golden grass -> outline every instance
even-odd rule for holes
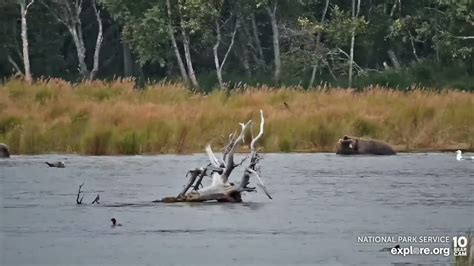
[[[237,92],[216,91],[206,95],[192,93],[179,84],[165,84],[150,85],[143,90],[134,90],[132,81],[120,80],[111,82],[97,81],[71,84],[62,80],[37,80],[32,86],[14,79],[0,86],[0,142],[8,143],[13,153],[22,154],[51,153],[118,154],[202,152],[206,143],[211,142],[216,149],[227,142],[229,133],[239,128],[237,123],[251,118],[258,121],[258,110],[263,109],[266,119],[265,133],[262,143],[264,152],[319,151],[333,151],[336,141],[345,134],[377,138],[391,143],[400,151],[458,149],[474,149],[474,93],[449,90],[438,92],[421,89],[405,92],[376,87],[359,92],[337,88],[307,91],[296,88],[252,88]]]

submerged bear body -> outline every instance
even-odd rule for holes
[[[378,140],[368,139],[364,139],[356,137],[344,136],[343,139],[340,139],[337,145],[337,149],[336,154],[349,155],[367,154],[378,155],[396,155],[395,150],[388,144],[382,141]]]
[[[10,154],[8,146],[6,144],[0,143],[0,158],[9,158],[10,156]]]

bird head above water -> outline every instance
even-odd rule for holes
[[[118,221],[114,218],[111,218],[112,226],[113,227],[118,226],[122,226],[122,224],[116,222]]]
[[[456,153],[456,159],[459,160],[457,161],[462,160],[462,151],[461,150],[457,150]]]

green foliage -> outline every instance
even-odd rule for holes
[[[12,130],[16,127],[21,125],[22,123],[22,119],[18,117],[14,116],[4,116],[0,117],[0,134],[4,134],[7,132]]]
[[[329,35],[330,42],[337,47],[349,46],[351,36],[353,29],[357,35],[364,33],[367,29],[367,22],[363,16],[352,18],[350,11],[343,11],[340,7],[336,5],[333,9],[331,15],[331,19],[327,26],[327,32]]]
[[[86,154],[97,155],[103,155],[110,154],[110,148],[111,140],[113,133],[111,129],[99,128],[91,131],[86,134],[83,138],[81,146],[81,152]]]
[[[291,152],[293,148],[292,147],[292,142],[291,138],[287,137],[282,137],[284,138],[280,139],[278,147],[280,152]]]
[[[363,118],[359,118],[355,120],[354,120],[352,125],[356,136],[363,136],[361,137],[367,136],[371,136],[376,137],[376,134],[378,130],[378,128],[377,124],[369,120]]]
[[[35,95],[35,100],[41,104],[45,104],[47,101],[51,100],[55,100],[57,97],[57,95],[53,90],[45,88],[41,88],[43,89],[38,90]]]
[[[131,131],[133,132],[127,132],[122,135],[124,136],[118,136],[119,139],[117,143],[118,147],[118,152],[121,154],[131,155],[140,154],[142,151],[143,138],[137,132]]]

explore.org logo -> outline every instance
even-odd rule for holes
[[[469,238],[465,236],[456,236],[452,237],[446,236],[414,236],[357,236],[357,243],[386,244],[391,244],[391,248],[384,247],[381,251],[390,251],[391,254],[404,256],[411,255],[441,255],[447,257],[452,254],[455,256],[468,256]],[[433,247],[433,245],[442,245],[445,247]]]

